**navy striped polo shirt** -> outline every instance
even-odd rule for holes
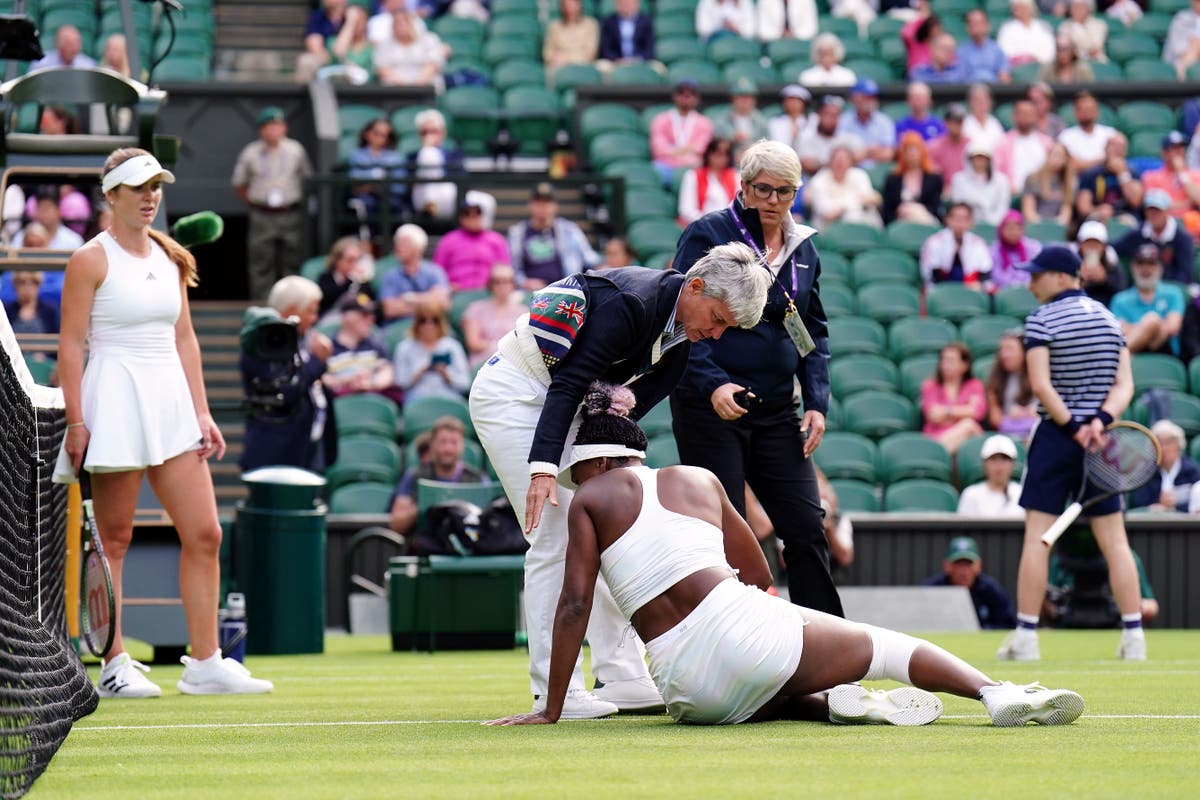
[[[1070,290],[1060,294],[1027,316],[1025,327],[1026,350],[1042,346],[1050,347],[1050,381],[1076,420],[1083,421],[1094,415],[1106,398],[1115,380],[1121,349],[1125,347],[1125,339],[1120,324],[1106,306],[1090,298],[1082,290]],[[1041,418],[1048,418],[1045,408],[1039,407]]]

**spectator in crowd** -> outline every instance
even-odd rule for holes
[[[1163,269],[1157,245],[1147,243],[1140,246],[1134,256],[1131,269],[1134,286],[1117,293],[1113,298],[1110,307],[1114,317],[1120,322],[1130,353],[1159,352],[1178,355],[1180,351],[1179,338],[1185,306],[1184,294],[1178,285],[1162,282]]]
[[[775,41],[787,37],[809,41],[818,33],[818,14],[815,0],[757,0],[757,29],[759,39],[764,42]]]
[[[1189,168],[1186,161],[1187,138],[1178,131],[1170,131],[1162,141],[1162,168],[1145,171],[1140,178],[1147,192],[1155,190],[1165,192],[1171,199],[1170,215],[1182,223],[1193,237],[1200,235],[1200,170]]]
[[[928,84],[943,83],[965,83],[970,77],[965,67],[958,62],[954,37],[948,33],[940,33],[934,37],[929,46],[929,60],[913,65],[908,72],[909,79],[913,81],[921,81]]]
[[[851,108],[841,114],[838,126],[838,135],[855,137],[862,142],[862,150],[855,153],[855,161],[865,169],[875,164],[892,161],[895,154],[896,131],[894,122],[878,109],[879,86],[872,78],[860,78],[850,90]]]
[[[814,465],[818,481],[818,491],[822,510],[824,514],[823,525],[831,561],[831,567],[835,570],[850,566],[854,559],[853,523],[841,513],[840,501],[835,488],[825,475]]]
[[[433,85],[439,92],[442,86],[442,71],[446,61],[447,49],[438,36],[431,31],[419,29],[412,14],[404,9],[393,14],[393,37],[375,46],[372,61],[377,81],[383,86],[412,86]]]
[[[1114,247],[1108,243],[1108,233],[1105,224],[1096,220],[1089,220],[1082,223],[1077,231],[1076,240],[1071,246],[1081,260],[1080,275],[1081,287],[1088,296],[1106,306],[1110,305],[1113,296],[1126,286],[1125,274]]]
[[[1034,0],[1011,0],[1010,5],[1011,18],[1000,26],[997,36],[997,43],[1013,66],[1031,62],[1048,63],[1054,58],[1055,44],[1053,31],[1047,23],[1037,17],[1037,11]]]
[[[489,194],[471,189],[465,195],[459,214],[459,227],[442,237],[435,251],[433,260],[446,272],[452,291],[476,290],[484,287],[493,266],[498,263],[511,264],[511,259],[505,237],[490,229],[490,220],[495,210],[495,199]]]
[[[1037,115],[1036,129],[1055,141],[1066,128],[1064,121],[1054,110],[1054,93],[1050,85],[1042,81],[1037,81],[1029,85],[1026,91],[1026,96],[1034,105]]]
[[[752,80],[743,77],[736,80],[730,90],[731,106],[713,120],[713,136],[731,140],[737,152],[752,143],[769,136],[768,120],[757,108],[757,97],[758,87]]]
[[[944,31],[941,19],[932,13],[929,0],[917,0],[915,16],[904,24],[901,30],[901,37],[906,49],[906,73],[911,75],[915,67],[928,63],[931,59],[931,47],[934,40]]]
[[[811,47],[811,55],[813,66],[801,72],[798,77],[801,84],[812,87],[828,87],[851,86],[857,81],[854,72],[842,65],[845,54],[844,46],[839,38],[834,34],[827,32],[818,35],[813,41]]]
[[[1130,260],[1142,245],[1149,243],[1157,246],[1160,260],[1164,269],[1164,280],[1189,285],[1196,282],[1194,262],[1195,244],[1192,236],[1170,213],[1173,198],[1163,189],[1147,189],[1144,198],[1144,210],[1145,222],[1139,227],[1125,233],[1114,244],[1116,253],[1123,258]]]
[[[985,629],[1008,629],[1016,624],[1015,609],[1011,598],[1001,584],[993,577],[982,572],[982,562],[977,544],[972,537],[962,536],[951,540],[943,565],[943,573],[925,579],[923,586],[959,586],[968,588],[980,626]],[[959,513],[974,513],[979,516],[995,516],[962,511],[962,499]],[[986,484],[977,484],[967,490],[986,486]],[[1020,510],[1013,500],[1012,505],[1019,514]],[[964,489],[963,498],[967,496]]]
[[[372,263],[367,245],[355,236],[346,236],[336,240],[326,258],[326,269],[318,276],[317,284],[323,293],[318,312],[322,317],[332,310],[347,295],[363,294],[370,300],[374,300],[375,294],[371,281],[373,274]]]
[[[1027,438],[1037,421],[1037,400],[1033,394],[1026,367],[1024,341],[1021,329],[1007,331],[1001,335],[994,361],[985,386],[988,426],[1002,434]]]
[[[813,225],[822,226],[835,222],[851,222],[883,228],[879,212],[882,199],[872,186],[870,177],[865,170],[854,165],[854,154],[847,146],[837,145],[832,150],[829,164],[810,179],[808,193]]]
[[[560,67],[570,64],[591,64],[598,58],[600,41],[600,28],[596,19],[583,13],[582,0],[559,0],[560,18],[551,20],[547,26],[542,51],[542,58],[545,65],[547,76],[553,79],[553,75]]]
[[[282,276],[295,273],[298,268],[309,221],[301,205],[303,180],[313,174],[313,168],[303,145],[287,136],[288,129],[283,109],[271,105],[260,112],[257,121],[259,138],[245,146],[239,154],[232,177],[232,184],[240,199],[249,206],[247,253],[250,299],[264,299],[273,285]]]
[[[1121,22],[1124,26],[1128,27],[1143,16],[1144,10],[1137,0],[1112,0],[1104,10],[1106,16]],[[1147,0],[1140,0],[1144,4]]]
[[[483,364],[495,351],[500,338],[514,328],[519,317],[530,311],[524,300],[525,294],[517,288],[515,271],[510,265],[496,264],[489,275],[487,286],[489,296],[472,302],[465,309],[460,321],[470,367],[476,368]]]
[[[418,304],[408,336],[397,344],[394,355],[395,384],[403,390],[405,402],[432,397],[463,399],[470,385],[471,373],[466,354],[461,344],[451,333],[448,319],[444,311],[435,306]]]
[[[1053,143],[1052,139],[1036,129],[1036,109],[1030,100],[1020,99],[1013,104],[1013,129],[1005,133],[995,152],[995,167],[1007,180],[1013,195],[1023,192],[1027,178],[1042,166]]]
[[[989,279],[991,290],[997,290],[1013,285],[1028,285],[1029,273],[1020,268],[1034,257],[1041,250],[1041,243],[1024,234],[1024,219],[1020,211],[1009,209],[1004,214],[998,227],[996,239],[991,246],[993,264]]]
[[[993,83],[998,82],[1007,83],[1011,81],[1011,69],[1007,57],[1004,52],[990,35],[990,21],[984,8],[975,8],[968,11],[966,15],[967,38],[957,48],[957,63],[964,73],[964,81]]]
[[[122,34],[114,33],[105,38],[101,53],[101,58],[98,66],[115,72],[127,78],[132,77],[129,61],[126,37]]]
[[[1094,96],[1083,90],[1076,95],[1074,101],[1075,125],[1065,130],[1056,138],[1066,148],[1078,173],[1102,163],[1105,159],[1105,143],[1115,132],[1114,128],[1099,123],[1099,105]]]
[[[414,532],[419,514],[417,499],[418,483],[421,479],[452,483],[484,483],[488,479],[482,472],[464,463],[466,428],[462,421],[452,416],[444,416],[437,419],[430,430],[428,459],[408,469],[397,484],[390,505],[390,528],[403,535],[410,535]]]
[[[81,132],[79,120],[70,111],[60,106],[47,106],[42,109],[39,119],[38,130],[40,134],[50,136],[75,135]]]
[[[1129,508],[1147,508],[1152,511],[1173,511],[1186,512],[1193,486],[1200,482],[1200,465],[1185,453],[1186,439],[1183,428],[1168,419],[1162,419],[1151,425],[1151,431],[1161,446],[1162,458],[1158,473],[1144,486],[1132,492],[1129,497]]]
[[[984,239],[971,231],[974,221],[972,207],[965,203],[952,203],[946,211],[945,219],[946,227],[929,237],[921,247],[920,256],[921,273],[926,286],[948,281],[960,282],[969,287],[982,290],[990,272],[992,263],[987,243]]]
[[[990,152],[995,150],[1003,139],[1005,132],[1003,126],[993,114],[994,104],[990,88],[986,84],[975,83],[968,89],[967,102],[969,113],[964,122],[964,134],[971,143],[986,147]]]
[[[1017,449],[1012,439],[1002,434],[995,434],[985,440],[979,453],[984,468],[985,480],[964,488],[959,496],[958,514],[983,517],[1024,516],[1019,504],[1020,486],[1013,478],[1017,455]],[[1011,601],[1008,601],[1008,619],[995,627],[1010,627],[1016,623],[1012,614]]]
[[[408,223],[398,227],[393,237],[393,249],[396,265],[385,271],[380,280],[380,301],[385,325],[409,318],[419,303],[448,310],[450,305],[450,286],[444,270],[439,266],[423,257],[428,245],[428,237],[424,230],[415,224]]]
[[[923,420],[923,433],[941,444],[952,457],[967,439],[981,434],[987,410],[984,387],[980,380],[972,376],[972,361],[969,349],[961,341],[945,345],[940,351],[938,363],[933,376],[922,383],[920,401]]]
[[[780,91],[782,113],[769,120],[769,138],[786,144],[795,150],[799,149],[802,137],[811,123],[808,108],[812,100],[811,94],[807,88],[798,84],[788,84]]]
[[[60,325],[60,315],[57,307],[38,295],[43,282],[44,273],[40,271],[13,271],[12,282],[16,296],[14,300],[4,303],[4,310],[15,334],[58,334]]]
[[[1184,80],[1187,75],[1188,67],[1200,59],[1200,0],[1191,0],[1190,7],[1177,11],[1173,17],[1165,39],[1162,57],[1167,62],[1173,65],[1180,80]]]
[[[420,29],[425,29],[425,18],[431,15],[432,8],[419,0],[383,0],[383,3],[372,3],[373,7],[378,6],[378,10],[367,19],[367,37],[372,46],[376,46],[381,43],[393,38],[394,21],[392,16],[396,11],[409,10],[416,14],[416,23]]]
[[[695,12],[696,34],[705,43],[721,36],[735,36],[747,39],[756,39],[755,23],[756,19],[753,0],[699,0]]]
[[[700,101],[698,84],[694,80],[684,79],[675,84],[672,94],[673,108],[663,111],[654,117],[650,126],[650,150],[654,165],[665,185],[670,185],[676,171],[689,169],[701,166],[703,153],[713,135],[713,126],[709,119],[697,111]]]
[[[306,27],[304,42],[304,52],[298,56],[294,76],[297,83],[309,83],[316,75],[317,71],[333,61],[331,47],[344,31],[348,37],[351,26],[346,25],[360,16],[365,16],[365,10],[360,6],[351,4],[346,0],[322,0],[320,7],[311,11]]]
[[[508,233],[508,249],[519,286],[527,290],[539,289],[568,275],[598,266],[602,258],[593,249],[582,229],[575,223],[558,215],[558,206],[553,186],[548,182],[540,182],[533,187],[528,204],[529,218],[510,227]]]
[[[951,182],[949,194],[951,202],[967,204],[971,206],[976,220],[997,226],[1011,205],[1012,198],[1006,177],[992,168],[991,147],[973,139],[967,149],[968,163],[964,169],[956,174]]]
[[[1067,40],[1080,60],[1095,62],[1104,62],[1108,61],[1105,48],[1108,30],[1108,25],[1104,20],[1095,15],[1095,0],[1070,0],[1068,4],[1068,18],[1058,27],[1057,36]]]
[[[1055,44],[1055,56],[1052,61],[1041,66],[1037,79],[1049,82],[1072,83],[1091,83],[1094,79],[1094,74],[1090,63],[1079,56],[1075,43],[1061,31],[1056,35]]]
[[[85,69],[91,69],[97,66],[96,61],[90,56],[82,52],[82,37],[79,29],[72,25],[66,24],[60,26],[55,32],[55,49],[47,54],[42,58],[31,63],[30,70],[52,67],[71,67]]]
[[[357,13],[348,19],[341,32],[328,46],[331,59],[331,63],[319,69],[318,76],[333,78],[340,78],[353,85],[361,85],[370,82],[373,71],[374,46],[368,36],[368,20],[365,13]]]
[[[1074,163],[1063,144],[1057,143],[1051,146],[1041,167],[1027,177],[1021,197],[1022,212],[1027,222],[1054,221],[1064,226],[1068,225],[1072,217],[1075,193],[1078,187]]]
[[[885,226],[896,220],[900,220],[932,225],[938,224],[943,186],[942,177],[936,172],[925,144],[918,132],[910,130],[900,137],[895,169],[887,176],[883,191],[882,218]]]
[[[839,122],[846,102],[838,95],[825,95],[818,109],[815,122],[802,140],[801,147],[797,152],[805,173],[814,174],[829,163],[833,148],[837,145],[848,146],[853,153],[862,149],[862,142],[856,136],[839,133]]]
[[[967,113],[966,107],[959,103],[951,103],[947,108],[945,115],[946,133],[929,142],[928,150],[934,170],[942,175],[943,190],[947,190],[952,179],[965,165],[968,140],[964,133],[964,123]]]
[[[395,181],[382,186],[375,184],[351,185],[351,199],[359,201],[365,214],[376,214],[382,206],[381,198],[385,192],[389,200],[390,210],[394,213],[400,212],[404,200],[405,184],[401,182],[406,174],[406,159],[396,148],[397,142],[395,132],[389,120],[383,117],[378,117],[366,123],[359,133],[358,142],[359,146],[347,156],[348,178],[367,181]]]
[[[462,150],[447,141],[447,128],[445,118],[437,109],[425,109],[415,116],[414,121],[421,143],[416,151],[407,155],[407,172],[412,177],[427,180],[465,174]],[[423,182],[412,185],[412,202],[417,214],[444,219],[449,217],[456,205],[457,191],[455,184],[447,182]]]
[[[601,23],[598,68],[605,72],[616,65],[643,62],[652,62],[654,58],[655,36],[651,18],[641,12],[641,0],[615,0],[615,11]]]
[[[1144,188],[1142,182],[1133,175],[1127,160],[1128,140],[1124,134],[1117,131],[1105,143],[1105,157],[1103,162],[1082,172],[1079,178],[1079,186],[1076,196],[1076,217],[1082,219],[1095,219],[1106,223],[1115,220],[1130,227],[1139,225],[1138,217],[1144,198]]]
[[[59,189],[60,204],[59,209],[63,225],[84,237],[85,241],[90,237],[86,236],[93,221],[91,205],[86,195],[70,185],[61,185]]]
[[[376,305],[367,294],[346,294],[337,306],[341,320],[341,326],[332,338],[332,353],[327,360],[327,370],[323,378],[325,385],[335,397],[359,393],[379,393],[399,403],[403,398],[394,385],[394,373],[391,360],[383,345],[376,339],[374,326]]]
[[[618,236],[613,236],[605,243],[603,261],[600,268],[622,268],[636,264],[639,259],[638,255],[632,248],[626,238]]]
[[[895,124],[897,144],[905,133],[911,131],[915,132],[926,142],[944,134],[945,126],[941,119],[930,113],[932,106],[932,94],[929,86],[921,81],[909,82],[906,94],[906,99],[909,110],[909,114]]]
[[[44,229],[46,240],[44,247],[53,250],[65,250],[74,251],[83,245],[83,239],[78,233],[63,224],[59,190],[57,186],[47,185],[36,190],[33,218]],[[18,248],[25,247],[25,231],[21,230],[13,238],[12,246]]]
[[[726,138],[714,137],[705,149],[702,166],[685,172],[680,185],[678,203],[678,222],[685,227],[705,214],[728,207],[737,193],[738,179],[737,172],[732,166],[733,144]]]
[[[858,27],[859,38],[867,38],[869,25],[877,16],[874,5],[868,0],[830,0],[829,4],[831,16],[842,18],[849,18],[854,20]]]

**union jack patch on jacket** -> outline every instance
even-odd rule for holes
[[[581,275],[571,275],[537,291],[531,299],[529,324],[547,368],[553,370],[568,353],[586,319],[587,305],[587,294]]]

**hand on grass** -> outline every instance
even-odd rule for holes
[[[528,725],[555,724],[556,720],[552,720],[543,712],[529,713],[515,715],[481,723],[487,726],[505,726]]]

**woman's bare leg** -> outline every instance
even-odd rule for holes
[[[121,621],[123,592],[122,588],[123,562],[132,540],[132,530],[137,500],[143,474],[141,470],[91,474],[94,515],[111,573],[116,613],[112,623],[115,632],[112,646],[104,658],[109,661],[124,652]]]

